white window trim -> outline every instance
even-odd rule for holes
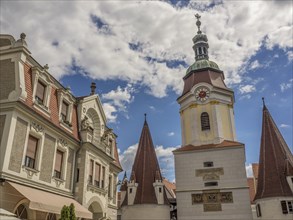
[[[36,67],[32,67],[32,80],[33,92],[32,99],[35,107],[39,110],[43,112],[48,116],[50,117],[50,102],[51,92],[53,81],[49,75],[45,71],[47,70],[41,70],[40,68]],[[46,86],[45,90],[43,106],[37,102],[35,98],[38,82],[39,81],[45,85]]]
[[[65,127],[70,129],[71,131],[72,129],[72,116],[74,100],[72,96],[69,91],[61,88],[57,90],[58,98],[59,109],[58,109],[59,114],[59,118],[60,124],[65,126]],[[66,121],[68,121],[69,124],[63,122],[61,115],[62,110],[62,106],[63,102],[67,103],[68,105],[68,107]],[[71,126],[69,125],[70,123],[71,125]]]

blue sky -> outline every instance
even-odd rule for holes
[[[118,136],[118,144],[122,164],[129,174],[143,124],[144,113],[146,113],[163,174],[172,181],[174,180],[174,165],[172,151],[181,144],[181,132],[179,116],[179,106],[176,101],[184,87],[182,79],[188,66],[194,62],[194,53],[192,49],[192,38],[196,33],[194,14],[199,13],[202,17],[202,30],[208,35],[210,59],[216,62],[225,74],[227,85],[234,90],[236,102],[234,106],[236,127],[238,140],[246,145],[247,170],[250,163],[258,161],[261,130],[262,110],[261,97],[265,97],[267,106],[291,150],[292,148],[292,62],[293,58],[292,43],[292,1],[208,1],[194,2],[184,1],[180,2],[174,1],[165,2],[159,1],[124,2],[114,1],[75,1],[71,2],[65,1],[56,2],[44,1],[1,1],[0,21],[1,33],[10,34],[17,38],[21,32],[26,32],[28,45],[33,57],[42,65],[49,64],[51,74],[61,81],[64,86],[70,86],[74,95],[81,96],[89,94],[91,81],[97,82],[97,91],[102,101],[109,123]]]

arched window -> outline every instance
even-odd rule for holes
[[[204,46],[203,48],[204,54],[207,54],[206,48]]]
[[[202,53],[202,49],[203,48],[199,47],[199,55],[203,54]]]
[[[16,216],[20,219],[28,219],[28,216],[26,208],[26,207],[22,204],[18,206],[15,212]]]
[[[201,125],[202,131],[206,130],[210,130],[210,127],[209,116],[207,112],[203,112],[201,115]]]

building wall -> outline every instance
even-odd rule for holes
[[[282,212],[281,201],[283,200],[292,201],[293,204],[293,198],[287,197],[276,197],[274,198],[267,198],[259,200],[256,201],[256,204],[259,204],[261,209],[261,215],[260,217],[256,217],[255,219],[266,220],[266,219],[279,220],[290,220],[288,219],[292,220],[293,216],[293,214],[291,213],[287,214],[283,214]]]
[[[121,209],[122,220],[169,220],[170,218],[170,209],[168,205],[148,204],[141,204],[143,205],[139,205],[123,206]]]
[[[215,150],[195,151],[190,151],[182,153],[175,153],[175,164],[176,186],[177,207],[178,211],[178,219],[216,219],[220,218],[227,219],[251,219],[252,217],[249,199],[249,194],[244,163],[245,159],[244,150],[243,146]],[[218,190],[221,192],[232,192],[233,198],[233,203],[221,204],[222,211],[212,211],[204,212],[203,208],[203,204],[192,204],[192,194],[201,193]],[[212,182],[214,181],[218,182],[218,186],[209,186],[205,187],[205,182]],[[212,161],[214,165],[213,167],[204,167],[203,163],[207,161]],[[199,172],[206,172],[206,177],[196,174]],[[213,168],[221,170],[216,172],[216,177],[214,174]],[[208,178],[205,181],[204,178]]]
[[[7,99],[8,99],[10,93],[15,90],[16,85],[15,84],[15,63],[10,60],[12,59],[6,59],[4,60],[0,60],[0,86],[1,90],[0,95],[0,100]]]

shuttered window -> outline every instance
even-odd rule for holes
[[[286,201],[281,201],[282,213],[284,214],[288,214],[287,206]]]
[[[65,102],[63,100],[62,104],[61,113],[62,122],[63,120],[65,122],[67,120],[68,108],[69,105]]]
[[[95,185],[98,187],[100,187],[100,168],[101,168],[100,164],[96,163],[95,166]]]
[[[30,135],[29,135],[27,147],[27,149],[25,161],[25,166],[32,168],[35,168],[35,164],[37,148],[38,144],[38,139]]]
[[[63,152],[59,150],[57,150],[56,155],[55,163],[54,174],[55,177],[61,179],[62,166],[63,158]]]
[[[89,175],[89,183],[92,184],[93,176],[94,161],[92,160],[90,160]]]
[[[35,97],[38,102],[42,104],[44,103],[45,88],[47,87],[42,83],[43,82],[38,81],[36,93]]]
[[[110,174],[109,178],[108,191],[108,197],[111,197],[112,191],[112,177]]]
[[[201,115],[201,127],[203,131],[206,130],[210,130],[210,127],[209,116],[207,112],[203,112]]]
[[[105,167],[102,167],[102,171],[101,180],[101,187],[104,188],[105,184]]]
[[[256,207],[256,211],[257,217],[261,217],[262,216],[261,213],[261,209],[260,204],[257,204]]]

